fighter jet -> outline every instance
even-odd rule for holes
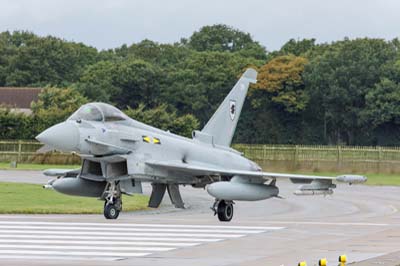
[[[277,181],[283,179],[289,179],[294,183],[302,184],[294,194],[301,195],[310,195],[331,194],[336,186],[333,182],[359,183],[367,181],[364,176],[348,175],[333,177],[327,177],[265,172],[254,162],[244,157],[242,153],[230,147],[250,83],[256,83],[257,72],[253,69],[248,68],[201,131],[195,130],[190,139],[145,124],[132,119],[116,108],[106,103],[90,103],[82,106],[64,122],[54,125],[37,136],[37,140],[58,150],[78,153],[82,160],[82,167],[77,170],[50,169],[45,171],[45,175],[59,177],[50,181],[46,186],[64,194],[93,197],[104,200],[104,216],[108,219],[116,219],[122,209],[121,194],[129,194],[142,193],[142,182],[151,182],[152,190],[148,206],[152,208],[158,208],[167,190],[173,205],[178,208],[185,208],[179,189],[179,185],[190,185],[196,188],[206,188],[208,193],[215,198],[215,203],[211,208],[220,221],[230,221],[233,216],[233,201],[254,201],[277,197],[279,193]]]

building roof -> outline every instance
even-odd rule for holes
[[[29,109],[32,101],[37,101],[38,99],[38,95],[41,91],[43,89],[39,88],[19,87],[0,87],[0,105],[5,105],[13,108],[24,109]]]

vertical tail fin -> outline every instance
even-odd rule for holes
[[[205,133],[212,136],[214,144],[224,146],[230,146],[244,102],[248,89],[250,83],[256,83],[257,73],[254,69],[250,68],[245,71],[245,72],[241,77],[210,119],[202,130],[201,132]]]

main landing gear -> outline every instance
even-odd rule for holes
[[[109,183],[108,183],[104,193],[105,197],[104,210],[104,215],[106,219],[117,219],[121,210],[122,210],[122,206],[121,191],[118,182],[111,182]]]
[[[218,215],[218,219],[221,221],[226,222],[232,221],[231,220],[233,216],[233,201],[217,200],[216,200],[214,204],[211,208],[214,212],[214,215]]]

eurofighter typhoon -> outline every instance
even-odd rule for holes
[[[50,181],[46,186],[64,194],[80,196],[94,197],[104,200],[104,216],[108,219],[116,219],[122,209],[121,194],[129,194],[142,193],[142,182],[151,182],[152,190],[148,206],[154,208],[158,208],[167,190],[173,205],[178,208],[185,208],[179,190],[179,185],[190,185],[196,188],[206,188],[208,193],[216,199],[212,209],[221,221],[230,221],[233,216],[233,201],[254,201],[277,197],[279,193],[277,181],[286,177],[294,183],[302,184],[294,194],[301,195],[321,195],[332,194],[335,187],[334,181],[350,183],[359,183],[367,181],[364,176],[348,175],[329,177],[264,172],[256,163],[246,158],[239,152],[230,147],[250,83],[256,83],[257,71],[248,68],[201,131],[194,131],[191,139],[158,129],[132,119],[113,106],[103,103],[90,103],[82,106],[65,121],[49,128],[36,137],[41,142],[59,150],[78,153],[82,160],[82,167],[77,170],[50,169],[45,171],[45,175],[59,177]]]

